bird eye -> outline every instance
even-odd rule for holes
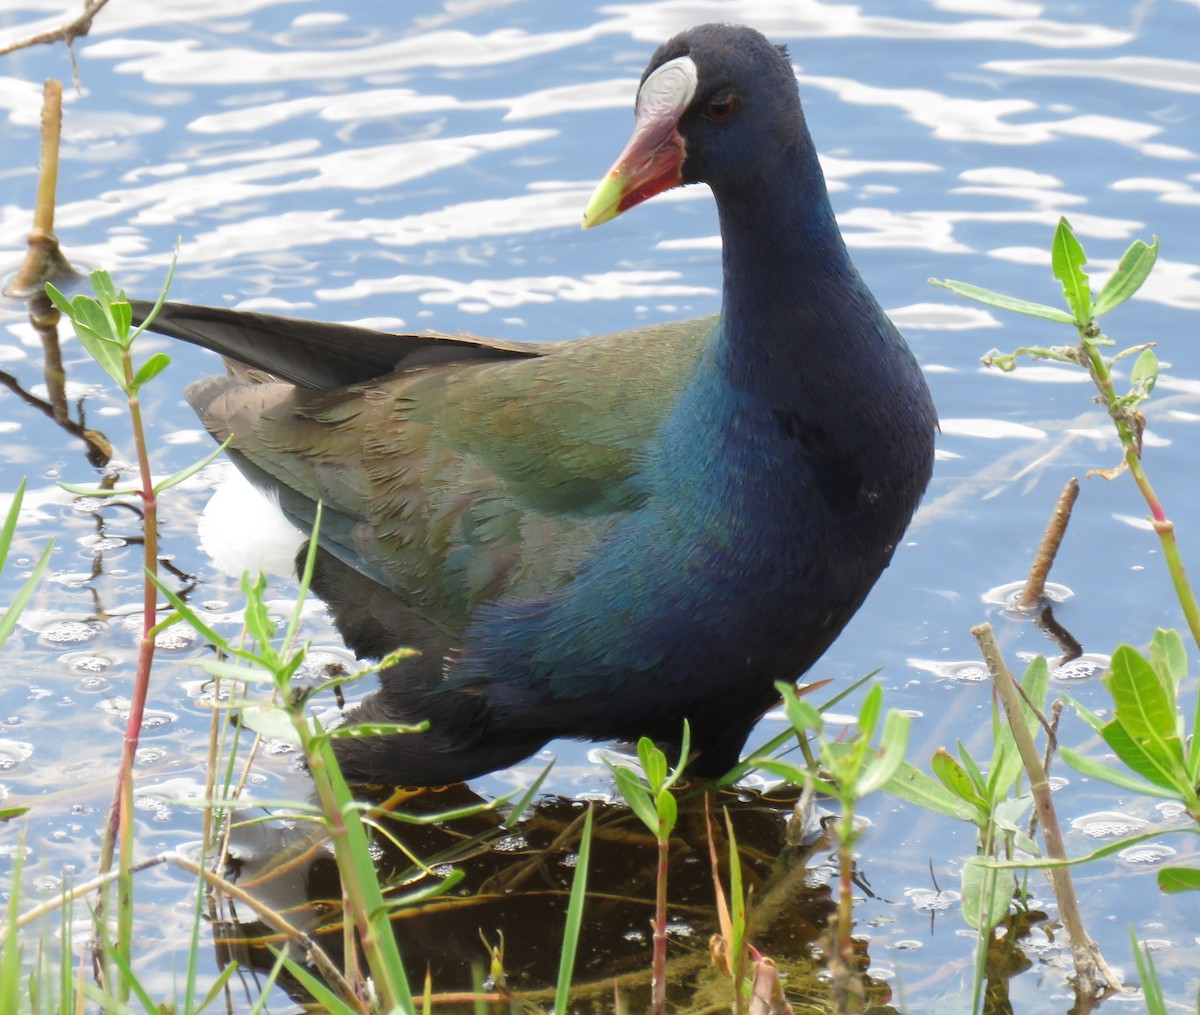
[[[709,119],[717,123],[728,121],[736,112],[738,104],[736,97],[728,92],[721,92],[711,98],[705,108],[704,115]]]

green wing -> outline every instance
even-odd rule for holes
[[[705,318],[546,346],[544,355],[491,362],[442,362],[328,392],[312,392],[277,382],[234,377],[209,380],[220,387],[198,401],[204,423],[218,439],[233,435],[231,450],[259,482],[277,490],[284,509],[303,524],[311,525],[317,499],[324,503],[321,544],[351,566],[395,591],[409,606],[452,635],[461,631],[473,606],[498,595],[535,596],[567,582],[604,533],[647,496],[637,481],[641,455],[699,362],[716,318]]]

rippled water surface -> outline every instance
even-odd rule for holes
[[[1193,1],[1035,3],[1022,0],[867,0],[855,5],[813,0],[668,0],[640,3],[469,2],[331,5],[253,0],[160,3],[114,0],[75,47],[81,91],[67,87],[56,230],[75,264],[108,269],[127,290],[152,296],[180,239],[175,299],[377,325],[550,341],[716,311],[720,282],[716,212],[705,187],[668,193],[587,234],[577,227],[588,194],[626,141],[637,80],[651,50],[676,30],[707,20],[746,21],[789,47],[838,218],[858,266],[924,366],[943,422],[935,478],[906,542],[865,606],[812,674],[847,681],[879,667],[889,704],[914,714],[912,761],[961,739],[979,756],[989,753],[991,703],[969,627],[990,618],[1010,658],[1055,649],[1008,609],[1003,587],[1022,578],[1059,489],[1069,477],[1116,464],[1119,449],[1080,374],[1045,364],[1002,375],[978,365],[989,348],[1070,342],[1045,321],[1001,318],[928,285],[927,278],[959,278],[1048,303],[1057,299],[1046,250],[1058,216],[1068,215],[1102,277],[1134,238],[1161,238],[1160,266],[1136,299],[1105,322],[1119,344],[1157,340],[1164,373],[1147,411],[1146,462],[1198,574],[1200,323],[1200,3]],[[0,301],[0,491],[30,478],[15,564],[3,578],[2,602],[48,537],[57,540],[51,568],[8,646],[0,692],[0,792],[30,807],[27,865],[48,894],[66,866],[89,872],[119,750],[140,607],[138,521],[132,512],[74,501],[55,482],[94,480],[80,437],[47,416],[42,348],[20,303]],[[973,834],[890,799],[871,806],[859,863],[869,887],[858,912],[875,975],[892,984],[907,1011],[966,1010],[973,944],[955,907],[927,905],[933,881],[952,890]],[[1095,709],[1106,702],[1096,675],[1118,642],[1145,643],[1155,626],[1181,624],[1141,502],[1129,482],[1088,478],[1053,578],[1063,587],[1054,612],[1089,655],[1058,682]],[[196,642],[164,644],[140,756],[139,848],[151,853],[196,839],[208,713]],[[1132,971],[1126,926],[1153,940],[1169,994],[1187,1005],[1196,995],[1200,926],[1194,899],[1159,895],[1153,877],[1163,859],[1195,863],[1193,843],[1176,838],[1167,847],[1094,863],[1078,873],[1084,916],[1113,964]],[[19,263],[35,197],[41,80],[72,75],[67,50],[57,45],[0,56],[0,275]],[[182,574],[198,578],[192,600],[234,631],[237,589],[199,546],[200,515],[220,469],[211,469],[166,498],[162,548]],[[174,366],[147,390],[156,469],[167,474],[210,448],[180,393],[187,381],[219,367],[212,355],[151,337],[143,348],[170,350]],[[1178,817],[1086,781],[1063,766],[1059,798],[1071,850],[1088,852],[1109,827],[1168,827]],[[63,345],[70,419],[106,433],[121,462],[134,457],[120,399],[72,338]],[[1037,930],[1011,990],[1018,1012],[1067,1011],[1066,954]],[[606,769],[580,745],[556,744],[551,790],[567,796],[608,792]],[[9,0],[0,11],[0,45],[61,23],[77,6],[53,0]],[[153,891],[186,920],[188,879],[157,873]],[[316,604],[305,632],[335,659],[347,656]],[[483,794],[525,783],[541,768],[538,760],[479,781]],[[269,788],[295,767],[283,756],[266,758],[256,779]],[[146,954],[162,954],[161,983],[171,982],[170,920]],[[1096,744],[1067,710],[1062,740],[1095,752]],[[0,828],[0,851],[11,857],[22,828]],[[295,588],[281,578],[273,590],[283,611]],[[761,739],[783,728],[768,716]]]

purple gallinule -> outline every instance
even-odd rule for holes
[[[216,350],[230,360],[230,372],[191,384],[186,396],[216,439],[233,436],[229,455],[301,527],[311,527],[317,500],[325,504],[314,590],[326,601],[345,640],[361,656],[379,656],[404,645],[422,653],[381,673],[381,684],[352,719],[429,722],[428,732],[338,741],[341,762],[353,780],[445,784],[515,763],[556,737],[677,741],[687,717],[699,774],[717,775],[735,763],[752,725],[778,699],[774,682],[797,678],[827,649],[888,564],[930,478],[936,415],[914,356],[853,267],[838,230],[786,53],[750,28],[704,24],[660,46],[641,79],[633,137],[585,211],[584,226],[599,224],[670,186],[706,182],[719,210],[724,281],[721,315],[552,344],[380,333],[369,329],[167,303],[153,329]]]

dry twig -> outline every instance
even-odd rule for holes
[[[67,45],[72,63],[73,81],[77,90],[81,89],[79,75],[73,45],[74,39],[88,35],[90,31],[94,17],[108,2],[108,0],[87,0],[83,12],[73,20],[57,28],[28,37],[0,48],[0,56],[22,49],[44,44],[50,45],[62,42]]]

